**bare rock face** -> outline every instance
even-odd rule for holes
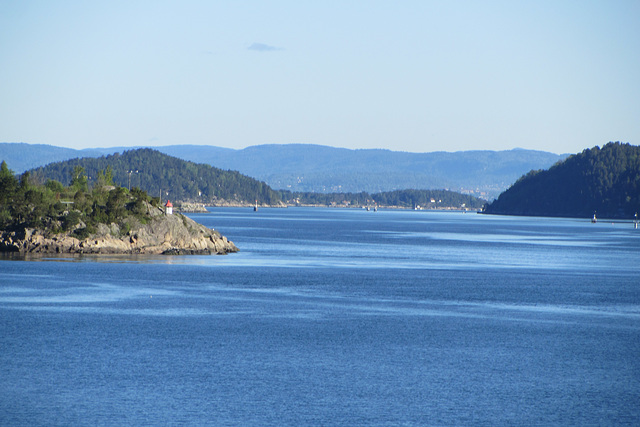
[[[78,239],[69,233],[52,234],[45,230],[29,229],[19,232],[0,231],[0,251],[27,253],[60,254],[213,254],[225,254],[239,251],[237,247],[218,232],[202,225],[181,214],[167,215],[156,213],[151,221],[146,224],[135,223],[128,232],[123,233],[116,224],[106,225],[100,224],[95,234],[83,240]]]
[[[204,204],[191,202],[179,202],[175,204],[176,211],[183,213],[207,213],[208,211]]]

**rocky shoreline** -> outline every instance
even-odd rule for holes
[[[176,202],[174,206],[177,212],[186,213],[206,213],[208,212],[205,205],[201,203],[183,202]]]
[[[157,209],[151,220],[145,224],[136,224],[126,231],[122,230],[115,224],[108,225],[99,224],[97,232],[85,239],[74,237],[72,231],[67,233],[53,233],[45,229],[26,229],[19,231],[0,231],[0,252],[17,252],[21,254],[156,254],[175,255],[198,254],[224,254],[237,252],[238,248],[218,232],[200,224],[181,214],[166,215]]]

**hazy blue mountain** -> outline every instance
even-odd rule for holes
[[[308,144],[288,144],[284,145],[258,145],[239,150],[211,146],[191,145],[178,145],[158,147],[149,147],[164,153],[185,160],[208,164],[221,169],[233,170],[265,182],[275,189],[285,189],[301,192],[365,192],[374,193],[404,189],[447,189],[492,199],[496,197],[521,176],[531,170],[545,169],[568,156],[545,152],[519,149],[505,151],[476,151],[413,153],[376,149],[363,149],[355,150]],[[18,172],[44,165],[50,162],[80,157],[96,157],[132,149],[134,147],[119,147],[79,150],[41,145],[15,144],[0,144],[0,160],[6,160],[10,168]]]
[[[14,172],[19,173],[51,163],[75,158],[90,157],[97,157],[114,152],[109,149],[88,149],[78,150],[69,148],[40,144],[14,143],[0,143],[0,161],[4,160]]]
[[[291,144],[287,145],[259,145],[236,150],[214,147],[181,145],[155,148],[160,151],[183,159],[208,163],[220,168],[236,170],[266,182],[273,188],[305,192],[353,192],[364,191],[372,193],[402,189],[448,189],[491,198],[495,197],[526,172],[549,167],[567,156],[539,151],[517,149],[506,151],[477,151],[414,153],[375,149],[354,150],[315,145]]]

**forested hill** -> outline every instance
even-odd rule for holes
[[[90,182],[109,169],[114,183],[126,188],[138,187],[153,196],[158,197],[162,193],[162,198],[183,201],[190,200],[205,203],[212,203],[222,199],[228,202],[251,203],[277,204],[280,200],[280,196],[264,183],[234,171],[225,171],[211,166],[182,160],[151,149],[138,149],[96,158],[83,158],[54,163],[30,171],[33,178],[41,182],[51,179],[66,184],[70,181],[74,168],[79,165],[84,168]]]
[[[570,217],[592,217],[595,211],[598,217],[609,218],[632,219],[636,212],[640,213],[640,147],[618,142],[610,142],[601,148],[595,147],[574,155],[546,170],[531,171],[517,181],[494,201],[486,207],[485,212],[491,214]]]

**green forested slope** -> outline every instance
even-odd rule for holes
[[[84,158],[55,163],[35,169],[31,173],[34,178],[42,182],[51,179],[64,183],[68,182],[75,166],[83,166],[90,181],[97,179],[100,172],[110,168],[114,183],[128,188],[139,187],[153,196],[162,195],[163,199],[200,201],[204,203],[221,200],[252,203],[257,199],[260,203],[275,204],[280,200],[280,196],[264,183],[234,171],[226,171],[206,165],[186,161],[166,155],[151,149],[137,149],[98,158]]]
[[[546,170],[532,171],[522,177],[485,209],[485,213],[496,214],[571,217],[590,217],[596,212],[598,217],[631,219],[636,212],[640,212],[640,147],[618,142],[610,142],[601,148],[595,147],[574,155]]]

